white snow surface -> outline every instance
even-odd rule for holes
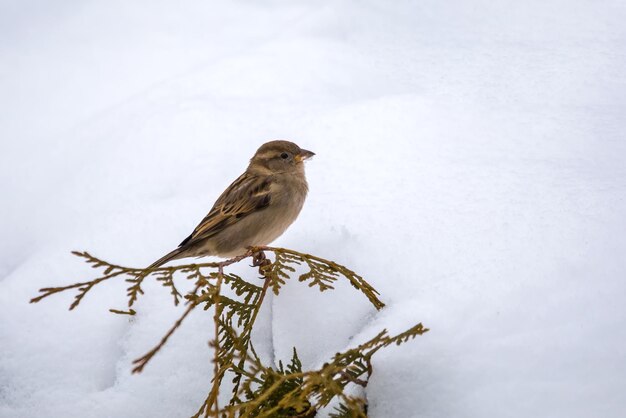
[[[306,167],[311,191],[299,219],[275,244],[330,258],[361,273],[379,292],[388,306],[378,313],[349,285],[321,294],[294,280],[266,307],[254,339],[268,359],[287,359],[295,344],[306,368],[317,367],[333,354],[386,329],[396,333],[422,321],[431,331],[409,343],[378,352],[366,392],[371,417],[623,417],[626,410],[626,48],[625,1],[354,1],[133,1],[63,1],[5,0],[0,5],[0,417],[186,417],[194,413],[206,394],[212,373],[210,312],[195,311],[141,375],[130,375],[131,361],[151,348],[181,313],[162,286],[150,283],[133,319],[108,313],[108,309],[125,307],[125,283],[105,283],[88,295],[76,311],[66,311],[73,295],[58,295],[33,306],[27,302],[42,287],[91,279],[95,273],[68,252],[81,249],[118,264],[143,267],[176,246],[203,217],[221,191],[244,170],[256,147],[269,139],[289,139],[318,154]]]

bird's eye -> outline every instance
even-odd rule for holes
[[[287,159],[289,158],[289,154],[284,152],[279,156],[283,159]]]

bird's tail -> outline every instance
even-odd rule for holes
[[[182,248],[177,248],[159,259],[150,265],[147,269],[154,269],[172,260],[179,258],[182,252],[183,252]]]

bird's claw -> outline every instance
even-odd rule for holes
[[[252,255],[252,267],[259,267],[259,274],[261,274],[263,279],[265,278],[265,271],[270,264],[271,266],[271,261],[268,259],[263,251],[258,251]]]

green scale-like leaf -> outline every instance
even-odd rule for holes
[[[389,336],[385,329],[368,341],[337,354],[317,370],[303,370],[295,348],[291,359],[285,366],[279,360],[278,367],[267,366],[256,353],[251,341],[252,330],[268,289],[279,295],[281,288],[297,270],[305,270],[297,276],[297,280],[321,291],[333,290],[335,281],[344,279],[367,297],[377,310],[385,305],[377,298],[378,292],[361,277],[348,268],[316,256],[282,248],[260,247],[252,248],[244,255],[218,263],[206,263],[154,268],[150,270],[124,267],[108,263],[85,252],[74,252],[95,269],[103,270],[103,274],[95,279],[66,286],[45,288],[30,302],[36,302],[59,292],[74,290],[76,294],[70,308],[74,310],[94,287],[105,281],[120,277],[127,281],[128,310],[111,309],[111,312],[122,315],[134,315],[136,310],[130,309],[144,293],[143,282],[152,278],[169,290],[175,305],[185,299],[187,306],[183,314],[154,348],[135,361],[135,372],[140,372],[168,340],[195,307],[200,306],[214,311],[214,334],[211,345],[214,349],[215,374],[207,398],[194,417],[247,418],[315,417],[317,411],[333,402],[338,403],[331,416],[337,418],[367,418],[366,400],[346,395],[349,385],[366,386],[372,370],[371,358],[380,349],[393,344],[402,344],[427,331],[420,323],[395,336]],[[263,261],[259,271],[265,280],[262,287],[231,273],[224,272],[224,268],[247,258]],[[228,405],[218,405],[219,392],[223,378],[227,373],[233,376],[232,396]],[[182,276],[195,284],[194,290],[183,295],[176,286],[177,275]],[[259,251],[274,253],[274,261],[270,262]],[[223,286],[233,291],[226,297]]]

